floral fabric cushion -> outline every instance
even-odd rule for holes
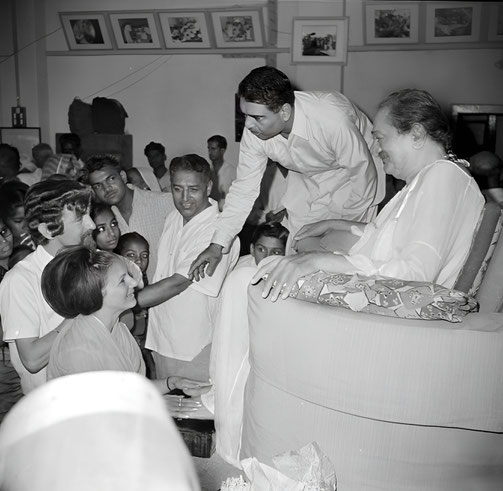
[[[342,307],[355,311],[402,318],[433,320],[445,320],[451,322],[461,322],[463,317],[467,314],[478,310],[478,303],[474,298],[460,291],[449,289],[433,283],[414,281],[406,281],[376,276],[368,277],[357,274],[336,274],[319,271],[299,279],[291,292],[290,296],[297,299],[337,307]]]

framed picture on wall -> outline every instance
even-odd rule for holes
[[[104,13],[84,12],[79,13],[77,12],[68,13],[60,12],[60,18],[68,45],[71,50],[83,50],[112,49],[112,44]]]
[[[395,44],[418,43],[419,37],[419,5],[408,3],[393,3],[377,4],[374,2],[366,4],[365,8],[366,44]]]
[[[260,47],[264,44],[262,12],[260,9],[251,9],[249,10],[215,11],[211,13],[215,37],[216,46],[222,48],[235,48]]]
[[[159,14],[160,21],[165,43],[168,48],[210,48],[211,44],[206,16],[204,12],[164,12]]]
[[[490,5],[490,11],[488,37],[489,41],[499,41],[503,40],[503,4],[498,5]]]
[[[451,3],[440,3],[428,4],[426,10],[426,43],[477,42],[479,39],[481,12],[481,5],[476,3],[459,2],[461,3],[449,2]]]
[[[348,22],[347,17],[308,18],[293,18],[293,24],[292,47],[292,63],[333,63],[346,64],[347,54]]]
[[[21,159],[26,159],[31,160],[32,156],[32,148],[41,142],[41,131],[39,127],[28,127],[20,128],[0,127],[0,143],[5,143],[13,146],[17,148],[20,154]]]
[[[131,12],[125,13],[110,14],[110,18],[116,42],[119,49],[139,49],[160,48],[160,41],[154,16],[154,13]]]

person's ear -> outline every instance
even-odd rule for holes
[[[283,121],[285,121],[285,122],[289,120],[292,114],[292,106],[288,103],[284,103],[280,110],[280,111]]]
[[[126,184],[128,183],[127,176],[126,172],[123,170],[121,170],[119,174],[124,184]]]
[[[52,234],[48,229],[47,223],[43,222],[38,224],[37,228],[40,234],[45,238],[49,240],[53,239],[53,235]]]
[[[425,129],[423,125],[418,123],[414,123],[411,129],[411,134],[413,142],[413,148],[417,149],[421,148],[424,144],[426,139],[427,134]]]
[[[207,197],[209,197],[212,189],[213,183],[214,182],[210,179],[208,182],[207,186],[207,190],[206,191]]]
[[[253,257],[255,253],[255,248],[254,244],[251,243],[250,246],[250,253]]]

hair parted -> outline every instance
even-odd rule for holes
[[[397,129],[399,133],[408,133],[414,124],[421,124],[424,128],[429,136],[435,141],[443,145],[446,150],[450,152],[451,146],[451,131],[448,119],[441,107],[431,94],[423,90],[409,88],[397,91],[390,94],[379,104],[378,109],[389,109],[388,117],[393,126]]]
[[[113,261],[117,260],[117,256],[111,252],[95,250],[82,246],[74,246],[63,249],[48,263],[43,272],[41,282],[42,292],[47,302],[54,311],[65,318],[73,318],[80,314],[89,315],[99,310],[103,304],[103,290],[105,286],[107,273]]]
[[[287,103],[293,106],[295,98],[294,91],[290,81],[284,73],[274,67],[268,66],[263,66],[253,69],[240,83],[238,89],[238,95],[249,102],[266,105],[272,112],[278,112],[285,103]]]
[[[47,229],[54,237],[63,234],[64,226],[62,219],[62,213],[65,208],[76,213],[77,218],[83,217],[90,209],[93,196],[93,192],[91,188],[77,181],[68,179],[47,179],[31,186],[28,190],[25,197],[25,219],[31,235],[34,241],[38,244],[46,244],[49,240],[39,232],[38,227],[41,223],[47,223]]]
[[[201,173],[205,178],[208,183],[212,178],[212,169],[210,165],[207,160],[200,156],[196,154],[187,154],[182,156],[176,157],[171,160],[169,168],[170,175],[171,179],[177,171],[191,171]]]
[[[254,229],[251,240],[251,244],[255,245],[258,240],[262,237],[270,237],[279,239],[285,247],[289,234],[289,230],[278,222],[266,222],[261,224],[260,224]]]

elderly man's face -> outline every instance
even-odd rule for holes
[[[171,186],[174,204],[177,209],[184,219],[184,224],[200,213],[210,205],[208,198],[212,185],[212,180],[208,181],[202,173],[193,171],[179,170],[173,176],[171,182]]]

